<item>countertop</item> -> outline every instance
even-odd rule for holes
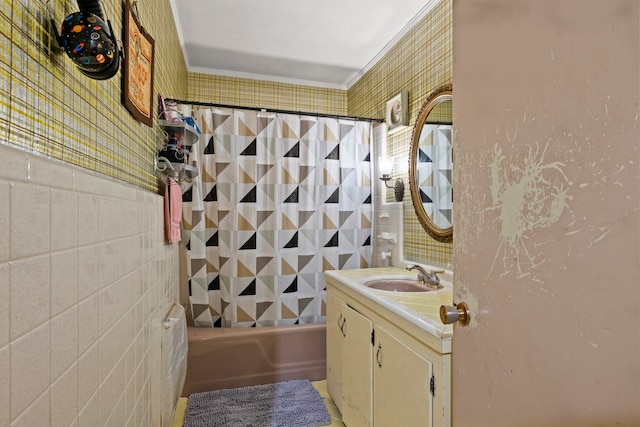
[[[385,267],[383,268],[374,268],[347,270],[334,270],[324,272],[326,279],[335,281],[382,306],[437,338],[451,338],[453,334],[453,327],[442,323],[439,316],[439,309],[441,305],[451,305],[453,300],[452,293],[452,283],[445,279],[451,276],[443,275],[441,279],[442,289],[425,292],[399,292],[379,290],[367,287],[363,283],[376,279],[402,279],[417,280],[417,272],[395,267]]]

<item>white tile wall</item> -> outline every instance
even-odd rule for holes
[[[50,256],[46,254],[16,260],[9,263],[10,269],[10,339],[14,340],[46,321],[50,318],[50,294],[51,290],[50,281]]]
[[[0,203],[0,242],[9,242],[11,233],[10,232],[9,222],[10,212],[10,185],[8,181],[0,181],[0,200],[6,203]],[[0,263],[8,261],[10,256],[9,250],[11,246],[5,243],[0,245]],[[2,343],[0,340],[0,346]]]
[[[0,426],[157,426],[160,418],[160,396],[154,388],[160,383],[160,324],[170,304],[178,301],[178,245],[165,245],[163,227],[163,200],[161,196],[55,161],[0,144],[0,156],[7,167],[0,168]]]
[[[373,151],[375,184],[374,185],[374,191],[373,243],[372,262],[372,267],[403,266],[403,244],[402,240],[403,232],[403,202],[386,202],[388,193],[393,193],[393,190],[386,187],[383,181],[379,180],[378,157],[383,154],[387,155],[386,146],[386,126],[378,126],[374,128],[374,146]],[[383,233],[393,233],[396,237],[395,242],[377,237]],[[386,252],[391,252],[391,258],[381,256]],[[408,186],[405,182],[405,197],[408,190]],[[395,178],[390,182],[395,183]]]
[[[10,359],[9,346],[5,345],[0,347],[0,425],[5,426],[9,425],[10,417]]]
[[[10,298],[9,285],[9,263],[0,263],[0,348],[7,345],[9,342],[9,302]]]
[[[51,374],[50,363],[51,357],[50,336],[51,330],[50,323],[46,322],[16,339],[10,345],[10,386],[11,418],[16,419],[23,411],[37,400],[42,393],[46,393],[51,382]]]
[[[53,251],[62,249],[75,248],[78,246],[78,216],[79,218],[78,192],[53,188],[51,191],[51,248]]]
[[[78,389],[79,385],[78,370],[78,363],[76,360],[59,378],[52,383],[50,387],[51,411],[51,426],[54,427],[70,426],[76,418],[78,413]]]
[[[15,260],[39,254],[48,254],[50,250],[50,227],[51,219],[50,198],[51,188],[40,185],[14,181],[10,183],[11,190],[10,195],[10,222],[9,227],[11,231],[10,248],[11,259]]]
[[[73,306],[77,305],[78,301],[78,261],[80,251],[76,246],[72,249],[56,252],[51,254],[51,316],[54,316]]]
[[[403,266],[402,247],[402,232],[403,204],[398,201],[393,203],[386,203],[375,206],[373,233],[374,237],[372,267]],[[380,238],[384,233],[388,233],[388,235],[395,235],[395,241]],[[383,259],[382,252],[390,252],[392,257]]]

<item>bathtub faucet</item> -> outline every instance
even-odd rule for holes
[[[406,266],[406,269],[410,271],[415,269],[419,271],[417,279],[420,284],[427,286],[434,289],[439,289],[443,287],[440,284],[440,278],[436,275],[444,273],[444,270],[426,270],[422,267],[418,265],[414,264],[410,264]]]

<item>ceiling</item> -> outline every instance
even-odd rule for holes
[[[188,70],[194,72],[341,89],[348,88],[440,0],[211,0],[170,0],[179,36]]]

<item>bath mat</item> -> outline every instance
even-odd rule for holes
[[[331,424],[331,418],[320,395],[309,380],[303,379],[270,384],[244,387],[240,388],[209,391],[190,395],[185,420],[184,427],[317,427]]]

